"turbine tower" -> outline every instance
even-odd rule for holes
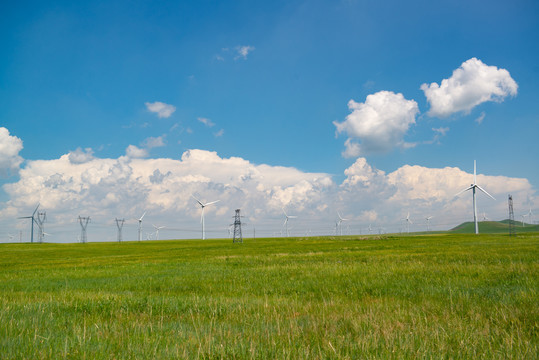
[[[286,234],[288,238],[289,236],[288,223],[289,219],[296,218],[297,218],[297,216],[287,215],[283,207],[282,210],[285,216],[285,220],[283,224],[283,225],[285,228]]]
[[[494,200],[496,199],[485,190],[477,184],[476,175],[476,162],[474,159],[474,174],[473,183],[467,188],[456,194],[455,196],[457,196],[469,190],[472,190],[473,196],[473,210],[474,218],[475,230],[475,234],[479,234],[478,225],[477,214],[476,193],[476,189],[478,189],[490,197]]]
[[[146,210],[141,217],[137,220],[138,222],[138,241],[140,242],[142,238],[142,220],[146,213]]]
[[[126,219],[120,219],[116,218],[115,221],[118,229],[117,236],[117,240],[118,242],[122,242],[122,228],[124,224],[125,220]]]
[[[220,201],[221,200],[218,200],[206,203],[203,203],[193,195],[191,195],[198,203],[201,207],[202,211],[201,214],[202,234],[202,240],[205,240],[205,227],[204,212],[204,208],[209,205],[214,204]]]
[[[31,216],[19,217],[19,219],[27,219],[25,218],[31,219],[31,243],[33,243],[34,235],[34,222],[36,222],[36,220],[35,215],[40,205],[39,202]]]
[[[339,218],[338,223],[338,227],[340,230],[340,234],[342,237],[342,222],[344,221],[348,221],[349,219],[342,218],[339,212],[337,212]]]

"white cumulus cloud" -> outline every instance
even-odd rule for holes
[[[474,57],[464,62],[458,69],[454,70],[452,76],[448,79],[443,79],[440,85],[436,83],[426,84],[422,84],[420,88],[424,91],[426,98],[430,105],[429,115],[439,117],[447,117],[454,113],[461,112],[468,113],[476,106],[488,101],[502,102],[507,96],[515,96],[517,93],[518,85],[511,77],[509,71],[485,64],[480,60]]]
[[[364,103],[358,103],[353,100],[349,101],[348,106],[351,112],[343,122],[333,122],[337,129],[337,134],[346,133],[348,137],[345,143],[346,149],[343,155],[347,157],[354,157],[362,154],[387,152],[397,146],[405,148],[410,146],[403,139],[410,126],[414,124],[416,115],[419,111],[417,103],[413,100],[406,100],[402,94],[389,91],[381,91],[374,94],[368,95]]]
[[[162,102],[157,101],[152,103],[148,102],[144,103],[149,111],[157,114],[159,118],[167,118],[169,117],[175,112],[176,108],[175,106],[167,104]]]
[[[0,176],[6,176],[12,173],[16,173],[24,159],[18,154],[23,148],[23,143],[21,139],[15,136],[10,135],[10,133],[8,129],[4,127],[0,127]]]

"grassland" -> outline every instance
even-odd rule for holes
[[[511,238],[505,235],[451,235],[274,239],[247,240],[242,244],[233,244],[230,240],[68,244],[5,244],[0,246],[0,359],[72,358],[127,359],[167,358],[344,359],[432,358],[439,359],[537,359],[539,324],[539,237],[536,232]]]

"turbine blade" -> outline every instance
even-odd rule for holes
[[[220,201],[221,200],[218,200],[204,204],[204,206],[208,206],[209,205],[214,204]]]
[[[473,185],[472,185],[467,188],[454,195],[454,197],[458,196],[463,193],[467,191],[472,189],[473,187]]]
[[[488,193],[488,192],[478,185],[477,184],[477,188],[490,197],[494,200],[496,200],[493,196]]]
[[[476,181],[476,160],[474,160],[474,184],[478,183]]]
[[[146,212],[144,212],[142,216],[141,215],[140,219],[137,220],[142,221],[143,217],[145,216]]]
[[[204,207],[205,205],[198,199],[192,194],[191,193],[191,197],[193,197],[200,205],[200,206]]]
[[[40,205],[40,204],[39,202],[35,209],[32,215],[32,218],[34,216],[38,209]]]
[[[283,207],[282,210],[285,216],[288,218],[288,216]]]

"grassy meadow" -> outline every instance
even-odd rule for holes
[[[244,244],[233,244],[231,240],[180,241],[68,244],[0,244],[0,359],[56,359],[67,358],[104,359],[196,358],[215,359],[378,359],[405,358],[450,359],[537,359],[539,355],[539,234],[527,233],[510,238],[506,235],[437,234],[417,236],[335,237],[245,240]]]

